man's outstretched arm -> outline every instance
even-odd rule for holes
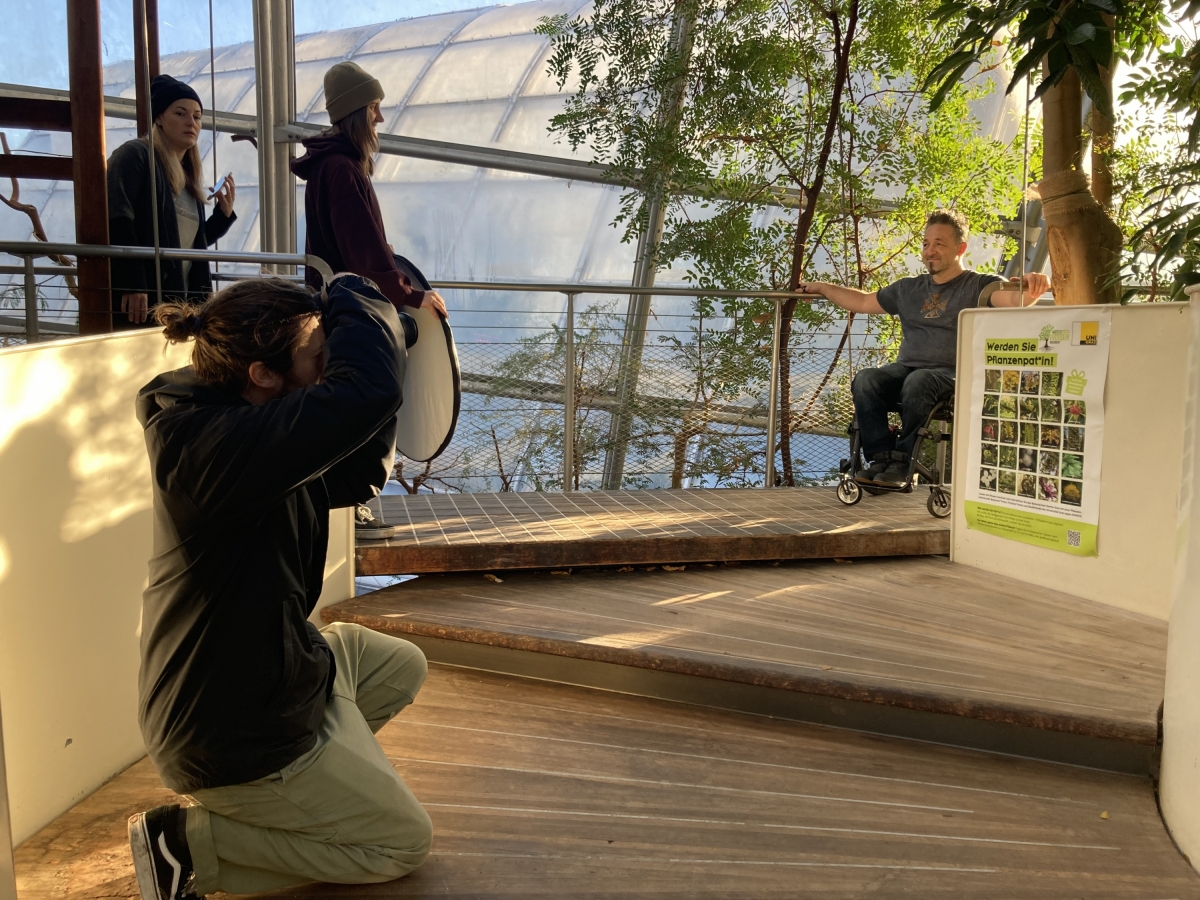
[[[1013,277],[992,295],[989,302],[994,307],[1009,307],[1026,306],[1034,304],[1050,287],[1050,280],[1043,273],[1026,273],[1023,281],[1018,277]],[[1023,291],[1018,292],[1017,287],[1024,287]]]
[[[836,305],[853,313],[882,314],[887,313],[879,304],[875,292],[867,292],[823,282],[808,282],[799,284],[799,291],[805,293],[814,293],[819,294]]]

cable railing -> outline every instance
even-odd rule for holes
[[[780,307],[789,299],[814,300],[817,296],[780,291],[550,282],[442,280],[432,284],[445,294],[456,329],[464,397],[457,435],[443,456],[429,465],[398,461],[395,477],[405,490],[540,490],[674,486],[774,486],[781,469]],[[849,384],[857,367],[881,361],[883,351],[868,328],[842,329],[843,319],[833,331],[794,330],[787,355],[789,410],[786,426],[792,453],[786,473],[798,484],[828,481],[845,449],[845,428],[851,416]],[[24,275],[25,338],[31,341],[78,331],[68,323],[38,319],[38,279],[75,274],[75,267],[34,263],[47,255],[153,259],[152,248],[0,241],[0,252],[19,258],[22,265],[0,267],[0,274]],[[219,273],[223,281],[271,274],[303,265],[329,268],[305,255],[162,249],[162,258],[232,263],[243,271]],[[661,304],[638,335],[630,333],[629,319],[619,297],[652,296]],[[505,309],[485,299],[513,295],[558,295],[564,304],[556,309]],[[739,314],[701,317],[679,302],[700,297],[744,303]],[[19,318],[0,316],[0,330],[15,331]],[[618,452],[623,464],[615,484],[610,459]],[[757,316],[744,308],[754,301]]]

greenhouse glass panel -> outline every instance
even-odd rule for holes
[[[417,79],[426,68],[437,53],[437,48],[426,47],[402,51],[355,56],[354,61],[379,81],[385,92],[385,104],[391,106],[398,104],[409,96]],[[327,61],[323,63],[325,71],[331,66],[331,62]]]
[[[490,143],[493,135],[500,126],[508,107],[507,100],[409,106],[404,109],[397,119],[385,113],[388,123],[387,130],[392,133],[463,144],[485,145]],[[401,157],[391,157],[397,161]]]
[[[573,16],[589,4],[584,0],[539,0],[539,2],[519,3],[507,6],[495,6],[486,10],[463,29],[455,38],[455,42],[507,37],[531,33],[538,25],[541,17],[565,14]]]
[[[248,91],[252,91],[254,80],[253,72],[241,71],[231,72],[218,71],[215,76],[211,76],[206,72],[192,77],[188,82],[200,97],[206,114],[213,109],[220,111],[232,110]],[[213,100],[213,90],[215,86],[215,104]]]
[[[535,55],[539,53],[546,39],[538,35],[527,34],[513,37],[451,45],[440,54],[414,92],[411,104],[484,99],[507,98],[520,89]]]
[[[385,51],[440,45],[455,34],[466,23],[480,15],[483,10],[476,9],[467,11],[430,16],[396,22],[387,26],[364,43],[358,52],[362,54],[368,54]]]
[[[356,47],[380,28],[376,25],[364,27],[322,32],[298,36],[295,43],[294,58],[297,63],[315,61],[327,62],[348,56]]]
[[[258,185],[258,158],[256,148],[248,141],[233,141],[229,134],[219,134],[216,144],[217,179],[231,172],[235,180],[237,192],[237,208],[241,208],[242,188]],[[201,144],[204,174],[203,178],[211,187],[214,170],[210,134],[206,132],[202,135]]]
[[[239,69],[254,69],[255,57],[253,41],[226,48],[217,48],[215,58],[215,67],[217,71],[227,71]],[[203,60],[203,68],[199,71],[208,72],[208,58],[206,53]],[[168,57],[164,57],[163,64],[165,68]]]
[[[307,110],[314,105],[324,106],[323,89],[323,77],[330,67],[330,63],[325,60],[298,63],[295,67],[295,94],[296,108],[298,112]]]

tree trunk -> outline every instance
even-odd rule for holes
[[[823,140],[816,162],[812,184],[804,190],[805,203],[798,218],[793,245],[793,256],[788,291],[796,292],[802,279],[806,260],[807,242],[824,182],[836,129],[840,121],[843,91],[849,78],[849,58],[856,36],[859,12],[859,0],[852,0],[847,11],[844,37],[836,9],[831,10],[830,15],[834,36],[835,76]],[[795,486],[794,468],[791,450],[791,423],[790,356],[788,352],[793,318],[797,300],[789,299],[782,305],[779,347],[780,447],[783,481],[786,486]],[[774,448],[768,448],[768,453],[774,453]]]
[[[1078,76],[1071,69],[1058,85],[1047,92],[1043,98],[1044,164],[1043,179],[1037,186],[1043,205],[1051,266],[1051,283],[1056,305],[1075,305],[1116,302],[1119,298],[1119,286],[1106,287],[1119,264],[1123,235],[1090,190],[1087,175],[1080,171],[1083,153],[1082,130],[1082,93]]]

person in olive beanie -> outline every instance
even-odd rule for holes
[[[235,187],[231,176],[216,197],[216,209],[206,216],[206,194],[201,181],[201,158],[197,149],[203,106],[197,93],[188,85],[168,75],[158,75],[151,84],[151,105],[155,144],[158,241],[162,248],[205,249],[227,233],[234,220]],[[148,141],[145,137],[128,141],[113,152],[108,164],[109,238],[114,245],[151,247],[155,244],[151,203]],[[155,260],[113,258],[111,265],[113,326],[117,329],[152,326],[150,310],[159,300]],[[206,261],[161,260],[162,297],[199,300],[212,292],[211,275]]]
[[[376,125],[384,121],[379,108],[385,94],[380,82],[352,61],[335,64],[324,76],[325,104],[332,125],[322,134],[303,141],[306,153],[291,164],[293,173],[305,182],[306,254],[315,255],[329,264],[334,271],[354,272],[372,280],[395,307],[427,307],[446,317],[443,299],[434,291],[425,292],[413,286],[396,266],[391,245],[387,242],[381,211],[370,178],[374,169],[374,156],[379,147]],[[317,290],[321,287],[320,274],[308,267],[305,280]]]

